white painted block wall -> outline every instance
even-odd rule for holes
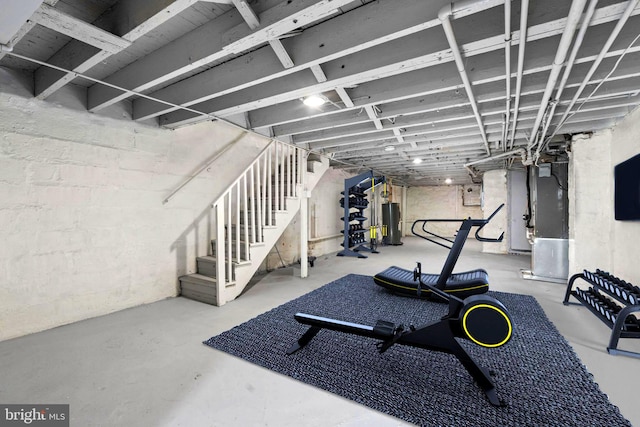
[[[209,158],[240,133],[237,129],[211,122],[172,131],[124,120],[115,120],[33,99],[29,90],[2,74],[3,90],[0,94],[0,265],[0,340],[11,338],[177,295],[179,275],[195,271],[195,256],[207,254],[212,233],[210,204],[238,175],[268,142],[266,138],[247,136],[165,205],[163,199]]]
[[[569,200],[570,230],[569,272],[573,274],[584,269],[593,270],[597,268],[605,269],[618,276],[637,285],[640,284],[640,270],[637,263],[640,258],[640,221],[616,221],[614,215],[614,165],[640,153],[640,109],[636,109],[611,130],[598,132],[590,136],[576,137],[572,143],[572,150],[570,160],[570,195]]]
[[[502,242],[498,243],[482,242],[482,248],[483,252],[504,254],[509,252],[508,219],[508,208],[506,204],[508,200],[507,171],[500,169],[484,172],[483,177],[483,218],[486,218],[494,212],[497,207],[504,203],[505,205],[497,215],[483,229],[482,235],[493,238],[497,237],[504,232],[504,237]]]
[[[433,219],[437,218],[446,219],[463,219],[468,217],[477,218],[482,218],[482,211],[480,206],[464,206],[462,192],[464,187],[456,185],[449,185],[447,186],[435,186],[409,187],[407,191],[407,213],[402,215],[406,218],[408,235],[411,235],[411,227],[415,220],[420,219]],[[459,222],[454,223],[433,223],[428,226],[428,230],[440,235],[445,236],[452,237],[460,226]]]

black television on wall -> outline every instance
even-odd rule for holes
[[[615,182],[614,198],[615,206],[615,220],[640,220],[640,154],[635,156],[615,166],[614,170]]]

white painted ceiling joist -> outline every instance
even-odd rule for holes
[[[318,93],[333,89],[337,86],[350,86],[373,80],[378,81],[382,78],[401,74],[405,76],[408,71],[437,66],[445,61],[453,61],[446,48],[441,50],[432,50],[443,45],[443,40],[435,37],[426,40],[409,36],[410,41],[403,39],[397,48],[393,42],[379,47],[385,50],[374,55],[370,52],[357,53],[341,60],[342,65],[350,74],[321,83],[304,84],[300,79],[298,85],[288,79],[280,79],[222,96],[192,105],[197,110],[222,116],[269,106],[299,98],[311,93]],[[462,50],[466,57],[478,56],[480,61],[486,56],[482,53],[499,51],[498,56],[502,55],[503,40],[500,35],[462,45]],[[567,19],[564,18],[534,26],[528,31],[528,40],[532,41],[541,40],[562,34]],[[200,120],[191,113],[179,111],[162,116],[161,121],[162,126],[173,127]],[[610,22],[620,17],[624,9],[617,5],[597,9],[598,23]],[[409,58],[397,62],[394,53],[401,48],[402,57]],[[515,31],[513,39],[514,46],[519,42],[519,33]],[[483,71],[498,67],[496,63],[488,68],[473,68]],[[327,69],[331,64],[324,64],[323,69],[330,75]],[[504,67],[499,67],[500,74],[504,75]],[[433,53],[424,55],[425,50]],[[456,71],[452,78],[458,78]],[[634,13],[640,13],[640,7]],[[451,77],[451,70],[446,73]],[[430,81],[437,81],[432,76]],[[431,45],[431,50],[425,44]],[[476,75],[474,82],[478,83]],[[455,69],[453,65],[449,67]]]
[[[121,22],[120,27],[122,31],[121,38],[133,42],[155,28],[161,25],[185,9],[197,2],[197,0],[176,0],[167,5],[167,0],[148,0],[141,2],[134,0],[122,0],[107,14],[102,19]],[[72,70],[79,73],[84,73],[110,57],[112,53],[102,50],[96,53],[94,49],[77,42],[71,42],[57,52],[49,59],[50,63]],[[71,73],[62,74],[56,70],[46,67],[40,67],[35,74],[35,94],[40,99],[45,99],[75,78],[75,74]]]
[[[437,13],[449,0],[259,0],[150,0],[143,2],[135,0],[66,0],[51,9],[59,24],[73,39],[63,48],[62,37],[47,60],[42,45],[33,57],[66,70],[43,67],[35,70],[36,93],[43,99],[77,78],[102,79],[113,88],[97,84],[88,88],[88,108],[98,113],[109,104],[131,97],[132,113],[135,120],[154,119],[171,128],[220,117],[232,119],[242,126],[269,131],[269,135],[331,154],[337,163],[355,170],[370,167],[417,185],[443,185],[445,175],[458,183],[472,180],[463,165],[486,156],[485,141],[493,150],[502,151],[505,130],[513,129],[513,146],[525,146],[541,105],[560,39],[567,24],[568,3],[555,0],[538,0],[528,7],[527,41],[522,74],[518,75],[519,28],[505,29],[504,0],[455,2],[452,25],[479,113],[473,113]],[[640,44],[630,46],[640,26],[639,5],[569,113],[565,111],[629,2],[621,0],[600,1],[571,70],[565,89],[550,118],[545,115],[539,128],[553,130],[565,114],[571,118],[563,125],[547,153],[559,153],[570,134],[609,128],[640,104]],[[35,41],[54,33],[29,21],[12,38],[17,48],[0,65],[21,68]],[[327,102],[318,108],[309,108],[300,101],[310,94],[325,95]],[[516,104],[506,98],[516,94],[505,88],[506,71],[513,83],[523,77]],[[505,159],[478,164],[479,172],[505,166]],[[519,19],[519,2],[512,3],[513,23]],[[505,118],[513,118],[518,104],[517,123],[505,124]],[[511,49],[505,52],[505,36],[510,33]],[[480,131],[479,120],[487,136],[484,142]],[[411,162],[417,157],[423,160],[418,166]],[[195,110],[212,115],[200,117]],[[45,0],[52,7],[57,0]],[[390,144],[396,151],[384,151]],[[87,22],[68,16],[85,17]]]
[[[42,4],[38,10],[32,15],[30,19],[43,26],[75,39],[96,47],[112,54],[120,51],[130,46],[131,42],[123,38],[119,37],[58,10],[46,4]]]
[[[202,26],[114,74],[105,80],[110,83],[137,91],[144,91],[215,61],[249,50],[303,26],[333,14],[338,7],[353,0],[299,0],[295,2],[267,0],[261,6],[270,7],[257,15],[261,25],[253,32],[244,21],[238,22],[234,14],[228,13]],[[89,91],[89,109],[94,112],[129,96],[104,86],[94,84]]]

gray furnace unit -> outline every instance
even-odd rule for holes
[[[387,229],[387,236],[383,238],[383,243],[391,245],[402,245],[401,237],[402,237],[401,231],[399,227],[400,217],[399,203],[386,203],[382,205],[382,223]]]

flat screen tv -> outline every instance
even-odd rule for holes
[[[640,220],[640,154],[635,156],[615,166],[614,170],[615,180],[615,191],[614,195],[615,205],[615,220]]]

